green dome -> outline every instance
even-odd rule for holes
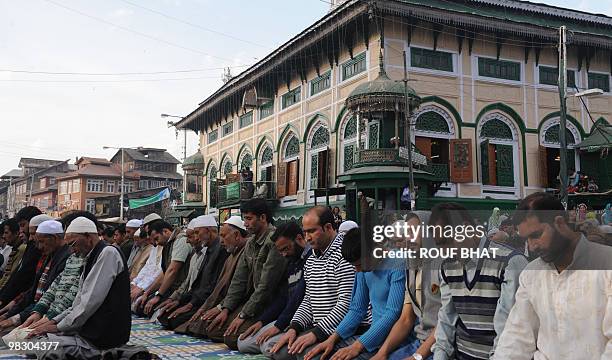
[[[396,104],[399,104],[401,111],[405,106],[405,94],[404,85],[402,82],[391,80],[383,70],[376,79],[358,85],[350,94],[346,100],[346,106],[353,111],[359,108],[363,111],[394,111]],[[421,100],[414,89],[408,86],[408,92],[409,104],[411,108],[419,105]]]
[[[190,169],[203,169],[204,167],[204,158],[202,154],[198,151],[198,152],[190,156],[185,159],[182,165],[183,170]]]

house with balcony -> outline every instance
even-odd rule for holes
[[[182,184],[183,178],[177,171],[177,166],[180,162],[164,149],[139,147],[135,148],[123,148],[123,164],[125,174],[139,179],[137,187],[138,190],[156,189],[162,187],[168,187],[174,190],[182,191]],[[118,150],[110,161],[121,169],[121,157],[122,151]]]
[[[76,162],[76,170],[57,178],[56,182],[58,198],[57,203],[58,211],[61,213],[72,210],[85,210],[95,214],[98,213],[103,213],[103,209],[96,209],[96,198],[119,194],[121,185],[121,171],[120,167],[106,159],[86,157],[81,157]],[[139,178],[133,174],[126,174],[124,177],[124,193],[130,193],[138,190]]]
[[[209,212],[230,211],[242,197],[241,172],[248,166],[253,173],[253,182],[270,182],[277,203],[276,216],[283,219],[298,215],[316,203],[345,206],[350,217],[355,218],[358,194],[370,199],[376,209],[400,209],[401,190],[408,185],[408,165],[405,153],[413,154],[417,190],[416,208],[427,209],[440,202],[455,201],[473,209],[514,208],[517,200],[537,191],[554,190],[559,169],[559,138],[563,133],[569,145],[568,167],[604,179],[607,175],[594,158],[609,159],[606,150],[590,153],[581,144],[592,135],[595,121],[606,127],[612,117],[612,95],[610,88],[612,45],[612,17],[575,10],[514,0],[378,0],[335,1],[327,14],[204,99],[177,127],[194,130],[200,135],[200,151],[204,158],[203,200]],[[577,97],[568,97],[567,129],[559,130],[559,105],[556,46],[562,24],[573,34],[568,49],[568,82],[570,95],[581,89],[600,88],[605,94],[588,100],[588,112]],[[408,74],[408,96],[404,88],[404,67]]]

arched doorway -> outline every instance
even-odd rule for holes
[[[559,178],[560,170],[560,143],[559,136],[560,122],[559,118],[552,118],[543,123],[540,129],[539,140],[539,151],[540,180],[544,188],[559,188],[560,184]],[[567,153],[567,168],[570,175],[575,170],[580,171],[580,160],[578,155],[574,148],[577,143],[580,143],[581,139],[580,133],[573,123],[568,121],[565,132],[566,133]]]

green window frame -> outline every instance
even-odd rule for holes
[[[410,50],[410,63],[411,67],[423,68],[448,72],[453,72],[453,60],[452,53],[428,49],[411,47]]]
[[[546,66],[539,66],[539,84],[558,86],[558,80],[559,72],[558,68]],[[575,70],[567,70],[567,86],[570,88],[574,88],[576,84],[575,75]]]
[[[478,66],[479,76],[493,78],[515,81],[521,81],[521,67],[520,62],[507,61],[503,60],[495,60],[497,59],[478,57]]]
[[[259,119],[263,119],[267,117],[272,115],[274,112],[274,100],[272,100],[262,105],[259,110]]]
[[[252,124],[253,122],[253,112],[251,111],[243,115],[239,118],[239,128],[243,128]]]
[[[222,137],[224,137],[230,135],[233,131],[233,121],[231,121],[223,125],[222,132]]]
[[[329,89],[331,86],[331,70],[310,81],[310,92],[311,96],[315,95],[324,91],[325,90]]]
[[[299,103],[301,100],[301,87],[298,87],[288,92],[282,96],[282,108],[284,109],[295,104]]]
[[[349,60],[341,65],[342,73],[342,79],[343,81],[351,78],[365,71],[367,67],[366,60],[366,54],[365,52],[353,57],[353,59]]]
[[[609,75],[605,74],[597,73],[590,73],[589,71],[588,76],[588,88],[591,89],[598,88],[604,91],[605,92],[610,92],[610,82]]]
[[[208,132],[208,144],[210,144],[214,142],[218,139],[218,129],[214,129],[214,130]]]

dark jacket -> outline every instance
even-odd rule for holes
[[[41,255],[34,241],[28,241],[26,249],[19,265],[15,272],[11,275],[6,284],[0,291],[0,300],[3,304],[7,304],[20,294],[28,290],[33,285],[36,274],[36,267]]]
[[[35,302],[35,297],[39,282],[46,266],[50,263],[50,267],[46,279],[45,283],[42,288],[43,292],[47,290],[53,282],[63,271],[67,260],[71,253],[70,247],[68,245],[64,245],[56,250],[54,254],[50,256],[37,273],[33,286],[29,289],[23,298],[8,314],[9,317],[19,313],[22,322],[28,318]]]
[[[119,246],[119,247],[121,250],[125,259],[129,259],[130,255],[134,245],[134,241],[131,239],[129,239]]]
[[[306,286],[303,274],[304,264],[312,251],[309,247],[303,251],[300,257],[295,260],[288,263],[286,273],[286,281],[280,289],[279,293],[259,318],[264,325],[276,320],[275,326],[283,332],[288,327],[293,316],[303,299]]]
[[[182,295],[179,301],[181,304],[185,304],[189,302],[196,308],[202,305],[215,288],[219,275],[228,256],[228,253],[221,247],[220,240],[216,239],[213,244],[209,245],[207,248],[204,261],[199,270],[198,275],[193,284],[191,290]]]
[[[270,223],[267,229],[261,234],[248,240],[244,250],[243,255],[238,264],[222,306],[233,312],[241,306],[243,306],[241,311],[249,318],[253,318],[259,316],[267,306],[271,303],[279,288],[285,280],[284,278],[287,264],[287,260],[280,255],[271,239],[275,229]]]
[[[82,337],[98,348],[103,349],[113,348],[125,344],[129,341],[131,328],[130,289],[130,285],[129,272],[125,258],[123,258],[123,271],[117,275],[112,284],[110,289],[103,302],[93,315],[87,320],[78,333]],[[100,241],[87,258],[83,272],[83,278],[87,278],[87,276],[96,262],[103,248],[109,246],[113,247],[116,251],[120,251],[116,246],[108,245],[104,241]]]

